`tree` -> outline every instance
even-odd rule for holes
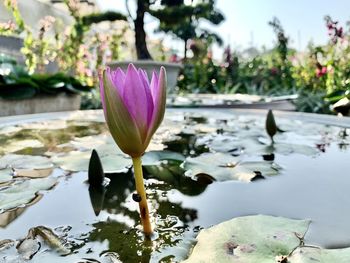
[[[215,0],[201,0],[196,4],[186,5],[183,0],[137,0],[137,5],[136,18],[133,19],[129,10],[129,15],[134,22],[135,36],[135,43],[138,59],[152,59],[146,44],[146,34],[144,28],[144,16],[147,13],[159,19],[160,24],[157,31],[162,32],[171,33],[177,37],[184,41],[185,49],[185,58],[187,55],[187,44],[189,39],[196,38],[207,37],[209,36],[214,39],[219,43],[222,43],[221,38],[208,30],[199,28],[199,20],[204,19],[215,25],[220,24],[224,19],[223,14],[215,8]],[[159,4],[156,9],[151,7],[157,4]],[[126,0],[126,4],[128,11],[128,0]]]
[[[167,33],[171,33],[180,39],[184,41],[184,58],[188,57],[187,56],[188,40],[195,38],[209,38],[222,45],[222,39],[216,34],[206,29],[199,28],[199,23],[200,19],[204,19],[213,24],[217,25],[224,21],[224,16],[219,10],[215,8],[215,0],[203,0],[199,1],[195,4],[188,5],[184,4],[184,0],[161,0],[162,8],[155,10],[150,10],[150,14],[159,19],[160,23],[158,31],[162,31]]]

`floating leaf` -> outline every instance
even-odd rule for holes
[[[1,170],[0,171],[0,184],[7,182],[12,180],[12,170],[10,169],[3,169]]]
[[[132,164],[131,159],[126,157],[124,154],[120,154],[117,149],[113,149],[113,145],[109,146],[105,145],[97,148],[96,150],[99,154],[103,168],[106,173],[111,173],[126,172]],[[52,161],[63,169],[65,170],[77,172],[80,171],[87,171],[88,169],[91,152],[89,151],[79,152],[81,151],[72,151],[67,154],[63,155],[57,155],[52,157]]]
[[[49,168],[47,169],[14,169],[14,174],[16,177],[20,177],[37,178],[43,178],[48,176],[52,173],[53,169],[54,168]]]
[[[332,263],[350,263],[350,248],[338,249],[324,249],[316,247],[300,247],[294,250],[292,254],[288,259],[287,263],[313,263],[317,262]]]
[[[41,156],[19,155],[13,154],[10,154],[0,157],[0,169],[10,168],[25,169],[48,169],[53,167],[53,165],[48,158]]]
[[[0,212],[18,207],[27,204],[33,200],[36,196],[39,191],[43,190],[47,190],[53,187],[56,183],[58,179],[49,177],[48,178],[32,179],[27,180],[15,183],[0,190]]]
[[[90,151],[83,152],[77,151],[72,151],[68,153],[63,155],[56,155],[51,158],[52,162],[59,166],[61,168],[68,171],[78,172],[79,171],[87,171],[88,169],[89,159],[91,154]]]
[[[20,208],[12,209],[11,210],[1,213],[0,214],[0,228],[4,228],[8,225],[13,221],[19,217],[26,209],[26,207],[18,207]],[[33,204],[37,202],[41,199],[41,196],[37,196],[36,198],[26,205],[28,205],[28,206]]]
[[[41,130],[54,130],[63,129],[67,128],[67,122],[64,120],[48,120],[44,122],[32,122],[23,124],[20,126],[22,129]]]
[[[28,148],[37,148],[44,147],[44,146],[39,140],[31,139],[27,139],[23,140],[12,140],[7,144],[2,147],[1,150],[4,153],[11,153],[15,152]]]
[[[182,154],[176,152],[166,151],[148,151],[150,152],[146,152],[142,157],[142,165],[144,166],[159,165],[161,161],[168,160],[173,160],[182,162],[186,159],[185,158]]]
[[[280,169],[280,167],[274,163],[270,162],[263,161],[259,162],[239,162],[239,159],[228,154],[220,153],[204,153],[197,157],[191,158],[187,158],[183,165],[186,171],[185,175],[192,177],[198,178],[204,175],[208,175],[214,179],[218,181],[237,180],[248,182],[258,176],[266,176],[277,175]]]
[[[0,128],[0,135],[7,135],[18,132],[18,131],[22,130],[22,128],[17,126],[6,126],[2,128]]]
[[[205,263],[209,262],[224,263],[252,263],[275,262],[276,257],[282,256],[286,256],[294,249],[299,246],[308,228],[310,221],[306,220],[296,220],[279,217],[260,215],[235,218],[201,231],[197,238],[197,243],[188,259],[182,263]],[[331,261],[322,261],[325,262],[333,262]]]

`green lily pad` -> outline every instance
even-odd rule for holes
[[[1,169],[0,172],[0,184],[11,181],[12,179],[12,170],[10,169]]]
[[[91,150],[98,147],[102,145],[107,145],[111,144],[115,147],[119,149],[117,145],[115,143],[113,139],[110,135],[103,134],[99,135],[91,136],[78,137],[66,144],[60,146],[70,146],[78,150]]]
[[[10,154],[0,157],[0,169],[10,168],[23,169],[38,169],[36,170],[44,169],[48,169],[53,167],[53,165],[49,159],[45,157],[41,156],[20,155],[14,154]]]
[[[293,153],[305,155],[310,156],[314,155],[318,153],[317,149],[313,146],[308,145],[304,144],[297,144],[285,143],[289,140],[284,136],[275,136],[275,142],[272,146],[270,138],[258,136],[247,134],[246,136],[242,136],[236,137],[232,135],[217,135],[209,137],[209,136],[201,138],[198,140],[197,144],[207,144],[211,150],[222,152],[241,151],[248,155],[255,154],[260,154],[258,155],[273,153],[277,153],[285,155],[293,154]]]
[[[276,262],[276,257],[287,256],[294,249],[299,246],[308,228],[310,221],[306,220],[296,220],[279,217],[260,215],[235,218],[201,231],[197,238],[197,243],[188,259],[182,263],[205,263],[209,262],[224,263],[271,263]]]
[[[250,181],[258,176],[266,176],[277,175],[281,168],[276,164],[272,162],[260,161],[262,162],[240,162],[240,159],[224,153],[203,153],[197,157],[191,158],[187,158],[183,165],[184,169],[186,170],[185,175],[191,177],[198,178],[204,175],[208,175],[214,180],[218,181],[237,180],[246,182]]]
[[[0,190],[0,213],[4,211],[28,204],[30,202],[34,199],[39,191],[43,190],[47,190],[51,188],[56,184],[57,180],[56,178],[48,177],[49,178],[31,179],[17,182]]]
[[[142,157],[142,165],[145,166],[159,165],[162,161],[167,160],[173,160],[182,162],[186,159],[185,158],[182,154],[176,152],[166,151],[149,151],[151,152],[146,152]]]
[[[318,262],[333,263],[346,263],[350,262],[350,248],[338,249],[324,249],[316,247],[309,247],[303,246],[305,247],[300,247],[293,251],[292,255],[288,257],[288,263],[313,263]]]
[[[126,172],[128,167],[132,165],[131,159],[120,153],[118,148],[113,145],[103,145],[103,146],[96,148],[101,160],[104,172],[107,173],[113,173]],[[63,155],[56,155],[52,157],[52,161],[57,165],[61,167],[62,169],[75,172],[88,170],[89,162],[91,154],[91,151],[72,151],[67,154]]]

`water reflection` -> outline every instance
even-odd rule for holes
[[[150,166],[144,167],[145,178],[165,181],[167,183],[155,182],[148,192],[149,201],[156,209],[156,225],[156,233],[153,241],[145,240],[139,226],[139,214],[137,210],[133,209],[133,201],[130,197],[135,188],[133,175],[131,170],[126,174],[108,174],[107,176],[110,180],[109,186],[102,188],[89,188],[89,192],[92,206],[96,215],[97,215],[103,210],[110,214],[107,220],[93,224],[94,229],[89,236],[89,241],[108,242],[108,249],[101,254],[111,251],[118,253],[119,259],[123,262],[150,262],[155,253],[162,251],[162,249],[177,246],[184,238],[184,232],[191,232],[187,225],[198,218],[198,213],[196,209],[188,208],[183,207],[180,202],[171,202],[167,196],[167,191],[174,189],[178,190],[185,195],[192,196],[201,194],[205,189],[207,185],[202,185],[183,175],[183,171],[176,162],[170,163],[157,166]],[[175,257],[171,251],[163,257]],[[116,215],[119,217],[112,217]]]

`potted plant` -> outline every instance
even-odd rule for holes
[[[17,65],[15,60],[3,55],[0,58],[0,116],[17,115],[44,112],[79,110],[81,98],[78,93],[88,91],[92,88],[84,85],[75,78],[62,73],[50,74],[29,74],[24,67]]]
[[[185,48],[184,51],[184,59],[186,59],[187,44],[189,39],[196,37],[198,33],[201,34],[212,34],[205,30],[196,30],[198,27],[199,19],[204,19],[214,24],[218,24],[222,22],[224,18],[220,11],[215,8],[214,2],[206,3],[202,3],[194,5],[185,5],[184,1],[162,1],[161,8],[153,9],[150,7],[155,4],[151,1],[137,0],[136,18],[133,17],[128,7],[129,18],[133,21],[135,33],[135,47],[138,61],[116,61],[109,64],[112,68],[120,67],[124,69],[132,62],[135,66],[143,68],[147,71],[150,77],[151,71],[158,71],[161,66],[165,67],[167,71],[168,81],[168,89],[171,90],[176,87],[176,80],[182,65],[177,63],[154,62],[146,44],[146,33],[144,27],[144,17],[146,13],[151,15],[160,20],[160,25],[158,30],[166,33],[170,33],[176,37],[184,41]]]

